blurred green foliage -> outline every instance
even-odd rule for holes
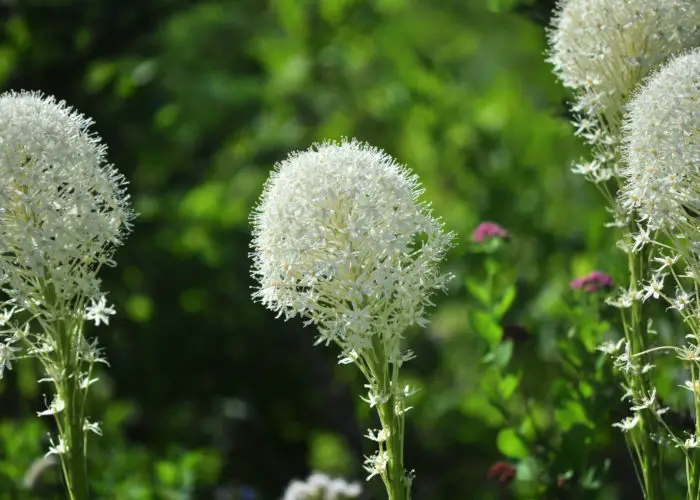
[[[313,348],[312,332],[295,322],[278,321],[250,299],[248,215],[273,164],[291,151],[327,138],[354,136],[386,150],[419,174],[436,213],[461,237],[445,268],[457,275],[448,296],[440,300],[428,330],[409,332],[408,341],[419,357],[407,367],[406,378],[421,389],[409,414],[406,463],[417,471],[414,499],[585,498],[640,498],[623,439],[609,424],[620,416],[619,395],[594,349],[609,328],[593,305],[572,296],[568,281],[597,267],[622,280],[624,275],[602,203],[594,188],[569,173],[568,163],[585,153],[566,119],[565,95],[544,61],[544,28],[552,2],[425,0],[92,0],[16,0],[1,3],[0,80],[4,89],[36,89],[63,99],[96,121],[96,128],[110,148],[110,159],[127,175],[138,218],[134,233],[117,255],[119,266],[104,273],[105,286],[119,311],[109,328],[94,330],[106,347],[111,366],[101,374],[92,402],[93,416],[102,421],[105,436],[96,440],[90,460],[95,498],[135,499],[275,499],[289,480],[314,469],[360,479],[362,455],[372,448],[360,437],[372,423],[369,411],[357,397],[362,382],[348,366],[338,366],[333,349]],[[50,465],[33,491],[22,486],[33,462],[44,455],[47,428],[33,416],[42,403],[34,366],[19,364],[0,386],[0,498],[49,498],[59,490],[57,470]],[[510,242],[495,253],[475,253],[468,243],[471,230],[483,219],[497,221],[511,232]],[[507,486],[487,477],[491,464],[505,460],[517,466],[515,482]],[[524,326],[528,340],[502,342],[503,324]],[[368,483],[367,498],[382,498],[379,483]],[[483,291],[485,280],[494,278],[494,289]]]

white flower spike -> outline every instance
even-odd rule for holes
[[[577,91],[577,102],[573,109],[590,117],[611,111],[616,112],[628,97],[638,82],[654,67],[661,64],[674,53],[696,45],[698,41],[700,16],[700,5],[695,0],[559,0],[548,36],[550,48],[548,61],[552,63],[556,74],[564,85]],[[597,128],[585,120],[579,127],[579,135]],[[588,139],[592,145],[596,140]]]
[[[621,203],[630,212],[635,211],[652,228],[672,230],[685,225],[700,209],[700,175],[696,167],[700,162],[700,138],[697,133],[700,123],[697,107],[700,99],[700,50],[694,50],[678,57],[651,76],[629,104],[624,126],[624,155],[627,163],[620,173],[625,181],[621,191]]]
[[[106,148],[90,129],[92,121],[52,97],[45,97],[38,93],[8,92],[0,97],[0,192],[0,286],[21,308],[30,309],[38,303],[44,309],[82,297],[93,298],[99,296],[99,282],[95,276],[100,266],[111,262],[112,253],[129,231],[133,213],[129,207],[129,197],[125,190],[126,180],[105,160]],[[54,304],[47,303],[47,290],[40,287],[50,282],[49,294]]]
[[[253,230],[253,274],[260,286],[252,295],[270,309],[288,318],[300,315],[319,328],[321,342],[338,342],[348,357],[370,348],[375,336],[384,347],[389,359],[398,363],[402,357],[398,343],[403,331],[412,324],[425,325],[425,307],[431,305],[430,297],[435,290],[443,288],[449,276],[439,274],[439,266],[455,235],[444,231],[442,223],[432,216],[427,205],[417,200],[422,193],[417,177],[381,150],[355,140],[317,144],[308,150],[294,153],[276,166],[265,186],[261,199],[252,216]]]

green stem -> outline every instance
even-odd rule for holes
[[[68,450],[60,456],[63,463],[63,468],[68,496],[70,500],[89,500],[89,494],[86,457],[86,433],[84,429],[85,409],[85,399],[81,388],[79,351],[81,336],[80,330],[68,320],[57,323],[56,332],[60,338],[59,363],[66,376],[61,379],[57,386],[58,393],[65,405],[64,410],[56,418],[60,419],[59,432]]]
[[[374,359],[368,360],[368,365],[378,393],[384,395],[389,394],[387,401],[376,405],[381,425],[387,437],[383,447],[388,459],[386,471],[383,477],[389,500],[410,500],[410,479],[406,476],[403,453],[404,449],[405,406],[399,383],[399,365],[387,363],[383,347],[379,341],[373,342],[374,354]]]
[[[660,446],[651,436],[659,436],[659,424],[651,410],[640,413],[639,431],[637,435],[640,440],[637,456],[640,462],[645,498],[647,500],[663,500],[665,496],[663,488],[662,457]],[[645,314],[639,300],[634,300],[630,313],[630,323],[626,333],[632,355],[646,351],[650,348]],[[636,290],[639,279],[644,277],[644,265],[648,257],[648,248],[641,251],[637,261],[637,255],[630,253],[629,258],[630,286]],[[629,378],[630,387],[635,393],[649,394],[652,388],[652,384],[647,374],[633,372]],[[632,227],[629,233],[633,234],[636,227]]]
[[[688,491],[688,500],[696,500],[700,499],[700,468],[697,467],[699,454],[696,448],[685,449],[686,455],[686,476]],[[698,418],[700,414],[700,396],[697,392],[696,388],[700,382],[698,378],[698,373],[694,363],[690,364],[691,381],[693,392],[695,420],[695,439],[700,438],[700,422]]]

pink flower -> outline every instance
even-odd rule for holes
[[[509,236],[509,232],[494,222],[484,221],[472,232],[472,241],[477,242],[482,242],[494,237],[506,238]]]
[[[582,289],[586,292],[594,292],[603,289],[611,288],[613,284],[612,278],[608,275],[600,271],[593,271],[585,276],[574,280],[570,282],[570,287],[574,290],[578,290]]]
[[[511,482],[515,477],[516,473],[516,469],[510,464],[506,462],[500,461],[493,464],[490,468],[488,472],[488,478],[493,479],[497,481],[502,484],[507,484]]]

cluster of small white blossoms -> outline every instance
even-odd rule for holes
[[[291,154],[288,159],[278,164],[265,185],[261,200],[253,214],[253,274],[260,286],[253,295],[267,307],[288,319],[298,315],[306,319],[305,325],[317,325],[320,335],[318,342],[336,342],[343,349],[343,362],[352,362],[361,353],[373,350],[373,341],[379,341],[389,362],[401,363],[408,354],[401,352],[400,343],[404,329],[413,324],[426,325],[425,311],[435,290],[443,289],[450,276],[440,274],[439,265],[454,238],[418,199],[422,192],[416,176],[380,150],[355,140],[337,143],[329,142],[315,145],[308,150]]]
[[[672,55],[684,49],[697,46],[700,39],[700,3],[694,0],[559,0],[548,36],[549,46],[548,59],[562,83],[576,92],[576,100],[571,110],[575,113],[576,134],[592,146],[594,156],[592,161],[583,161],[574,166],[574,171],[595,182],[601,182],[617,175],[618,160],[615,146],[619,143],[618,125],[621,109],[643,77]]]
[[[628,432],[636,427],[640,420],[640,412],[647,411],[660,419],[670,409],[661,405],[657,397],[657,393],[655,387],[647,392],[633,390],[623,385],[624,393],[622,399],[630,401],[631,416],[623,418],[620,422],[616,422],[611,426],[619,428],[624,432]],[[615,369],[626,373],[645,374],[653,369],[654,365],[649,363],[641,364],[638,359],[631,353],[629,343],[624,339],[617,341],[606,341],[597,349],[613,358]]]
[[[101,266],[114,264],[111,256],[129,230],[132,217],[123,176],[105,162],[106,148],[89,129],[92,122],[63,103],[37,93],[10,92],[0,95],[0,231],[0,287],[6,299],[0,306],[0,376],[22,345],[28,342],[31,346],[23,355],[41,357],[55,350],[55,337],[34,332],[35,328],[67,321],[79,322],[83,319],[107,323],[114,310],[108,306],[96,275]],[[87,362],[103,360],[97,345],[84,343],[83,354]]]
[[[623,129],[623,154],[625,162],[620,172],[623,183],[620,192],[620,206],[630,214],[636,214],[640,222],[641,230],[630,239],[629,251],[636,252],[648,244],[654,245],[652,252],[652,276],[641,284],[635,297],[630,295],[629,300],[659,299],[667,303],[669,309],[675,310],[685,320],[691,331],[684,345],[675,345],[659,348],[674,351],[679,359],[696,366],[700,359],[700,332],[697,327],[697,319],[700,315],[700,305],[695,291],[700,280],[700,255],[698,244],[700,240],[700,225],[697,218],[700,207],[700,175],[696,172],[700,160],[700,115],[698,111],[700,100],[700,50],[696,49],[677,56],[649,77],[628,104]],[[700,398],[700,382],[691,369],[692,379],[680,386],[691,391],[696,405]],[[686,439],[670,436],[677,446],[686,449],[698,447],[697,436],[691,436]],[[638,420],[631,419],[624,422],[623,431],[633,427]],[[658,231],[670,238],[670,245],[657,237]],[[674,268],[681,266],[685,270],[681,272]]]
[[[362,492],[362,488],[360,484],[356,482],[347,482],[341,478],[332,478],[325,474],[321,473],[312,473],[305,481],[295,480],[289,483],[284,493],[283,500],[344,500],[359,497]]]
[[[391,432],[393,447],[402,438],[405,401],[414,391],[408,387],[402,389],[398,383],[398,371],[402,364],[413,357],[413,352],[402,350],[403,332],[411,325],[426,325],[426,307],[432,305],[431,296],[446,285],[451,276],[440,273],[439,266],[455,236],[445,231],[441,222],[432,216],[428,205],[419,201],[422,192],[417,177],[381,150],[354,140],[317,144],[305,151],[294,153],[275,167],[264,187],[260,202],[253,212],[253,275],[260,285],[252,296],[286,319],[301,315],[306,325],[315,325],[320,333],[316,343],[336,343],[341,349],[340,363],[356,363],[367,379],[368,397],[363,399],[371,407],[392,404],[392,422],[383,422],[383,434],[368,436],[379,444],[379,450],[364,462],[369,478],[380,474],[386,483],[387,464],[392,460],[386,438]],[[402,449],[395,448],[393,458],[401,460]],[[412,474],[400,479],[410,485]]]
[[[637,214],[642,229],[634,237],[633,251],[638,251],[647,244],[654,244],[656,253],[654,273],[647,283],[642,283],[645,299],[650,297],[663,299],[684,318],[697,317],[700,312],[695,290],[700,278],[700,227],[698,216],[700,209],[700,176],[697,171],[700,160],[700,115],[697,108],[700,101],[700,50],[696,49],[677,56],[649,77],[628,105],[623,128],[623,155],[626,162],[620,172],[623,183],[619,193],[620,205],[628,214]],[[658,230],[672,239],[673,247],[663,248],[654,235]],[[676,292],[664,292],[664,284],[667,280]],[[684,266],[681,273],[673,268],[679,266]]]
[[[693,236],[697,236],[699,224],[688,222],[700,214],[700,131],[700,50],[694,50],[677,57],[650,77],[646,83],[630,102],[624,125],[624,148],[625,166],[620,172],[625,182],[621,191],[621,204],[629,211],[636,211],[641,219],[652,229],[662,229],[670,231],[682,231],[693,230]]]

